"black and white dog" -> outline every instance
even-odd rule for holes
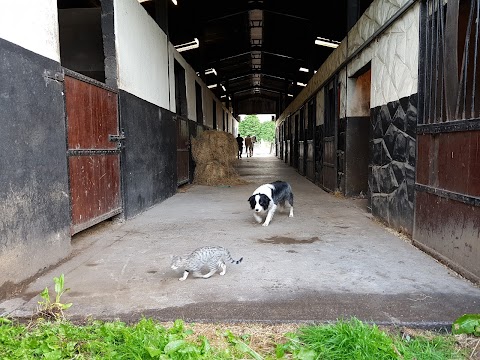
[[[258,223],[262,222],[262,216],[266,216],[265,220],[262,226],[268,226],[278,206],[285,207],[285,203],[288,202],[290,209],[289,217],[293,217],[293,193],[289,183],[282,181],[276,181],[272,183],[262,185],[255,190],[248,200],[253,211],[254,218]]]

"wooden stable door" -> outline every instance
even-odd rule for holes
[[[72,235],[122,212],[122,208],[120,188],[120,139],[118,121],[118,97],[115,91],[80,75],[74,76],[65,76],[65,89],[67,132],[71,212],[72,221],[71,230]]]

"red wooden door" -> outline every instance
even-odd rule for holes
[[[71,228],[72,235],[122,212],[122,208],[120,188],[120,147],[118,137],[119,132],[117,107],[118,101],[117,92],[90,81],[78,79],[72,76],[65,76],[65,90],[67,125],[68,157],[72,221]]]

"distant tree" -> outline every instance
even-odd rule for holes
[[[255,115],[247,115],[239,124],[239,133],[240,133],[242,137],[251,136],[258,136],[259,130],[260,132],[261,124],[259,118]]]
[[[261,123],[261,125],[259,131],[257,135],[257,140],[263,140],[269,142],[274,142],[275,138],[275,131],[276,127],[274,121],[268,121]]]

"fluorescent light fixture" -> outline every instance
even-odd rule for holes
[[[222,83],[221,86],[224,92],[225,91],[226,93],[226,89]]]
[[[293,94],[288,94],[287,93],[288,97],[293,97]]]
[[[299,86],[301,86],[305,87],[306,85],[306,84],[299,82],[297,82],[298,87]]]
[[[217,75],[217,73],[215,69],[213,68],[205,70],[205,73],[206,75],[211,74]]]
[[[206,86],[210,89],[218,87],[217,86],[217,84],[214,84]]]
[[[309,70],[309,69],[302,67],[301,68],[300,66],[299,71],[303,72],[307,72],[308,74]]]
[[[174,46],[177,51],[180,52],[181,52],[197,48],[199,47],[199,40],[196,38],[195,37],[193,41],[178,45],[176,45]]]
[[[226,98],[226,95],[221,95],[220,98]]]
[[[177,5],[177,0],[172,0],[172,3],[175,5]]]
[[[340,42],[320,37],[317,37],[316,41],[315,39],[315,44],[320,46],[324,46],[333,48],[337,48],[339,46]]]

